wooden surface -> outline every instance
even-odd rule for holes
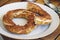
[[[59,33],[60,35],[60,24],[59,27],[51,34],[45,37],[37,39],[33,39],[36,40],[55,40],[55,38],[56,38]],[[2,6],[9,3],[21,1],[22,0],[2,0],[4,1],[1,0],[0,2],[0,6]],[[6,37],[2,35],[2,36],[4,39],[5,40],[16,40],[18,39],[14,39]],[[43,3],[45,2],[41,1],[42,4],[45,4]],[[37,0],[37,2],[38,2],[38,1]],[[40,4],[40,1],[39,2]],[[59,40],[60,40],[60,39],[59,38]]]
[[[51,3],[58,7],[59,6],[60,8],[60,0],[50,0]]]

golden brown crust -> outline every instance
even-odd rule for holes
[[[28,4],[27,10],[31,11],[35,13],[36,13],[35,16],[36,17],[35,20],[36,22],[34,23],[38,24],[49,24],[51,21],[51,16],[39,6],[30,2]],[[39,20],[36,20],[37,17]],[[41,21],[43,23],[40,23]],[[41,20],[40,22],[38,21]],[[48,19],[48,22],[47,21]],[[39,22],[39,23],[38,23],[38,22]],[[47,22],[47,23],[46,23],[46,22]]]
[[[6,13],[3,18],[3,22],[7,30],[9,30],[11,32],[19,34],[25,34],[29,33],[33,30],[35,25],[34,24],[34,13],[30,12],[31,11],[21,10],[12,10],[8,12],[7,11],[7,15]],[[26,25],[22,26],[17,25],[11,20],[14,18],[26,18],[28,21]],[[21,12],[19,14],[16,12]]]
[[[35,24],[38,25],[43,24],[47,24],[51,23],[51,16],[45,11],[40,7],[37,5],[29,2],[28,5],[27,10],[23,9],[12,10],[7,12],[8,13],[4,15],[3,18],[3,24],[4,24],[6,29],[13,33],[21,34],[25,34],[29,33],[35,28]],[[16,25],[12,20],[14,18],[24,18],[28,20],[27,24],[23,26]]]

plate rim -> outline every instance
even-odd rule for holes
[[[14,3],[10,3],[10,4],[15,4],[15,3],[22,3],[22,2],[14,2]],[[14,38],[14,39],[23,39],[23,38],[14,38],[14,37],[10,37],[10,38]],[[41,38],[42,37],[30,38],[31,39]],[[48,34],[49,35],[54,32],[58,27],[55,30]],[[2,8],[7,5],[9,5],[9,4],[7,4],[1,7],[0,8]],[[0,33],[1,34],[3,35],[9,37],[8,35],[4,35],[4,34]],[[48,35],[45,35],[44,37]],[[60,24],[58,23],[58,25],[57,26]],[[29,38],[27,38],[28,40]],[[50,8],[48,7],[50,9]],[[38,3],[37,3],[38,4]],[[40,5],[40,4],[39,5]],[[42,4],[41,4],[42,5]],[[44,5],[45,6],[45,5]],[[47,7],[47,6],[46,6]],[[52,10],[52,9],[51,9]],[[55,12],[56,13],[56,12]],[[59,16],[58,17],[59,17]],[[59,19],[59,18],[58,18]]]

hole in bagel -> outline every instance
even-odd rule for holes
[[[27,19],[23,18],[13,18],[12,21],[17,25],[23,26],[27,24]]]

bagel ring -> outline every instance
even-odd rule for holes
[[[51,21],[51,16],[39,6],[33,3],[29,2],[27,8],[27,10],[31,11],[35,13],[35,17],[34,21],[35,19],[35,24],[39,25],[41,24],[45,25],[43,24],[47,24],[51,23],[52,19]]]
[[[6,29],[13,33],[21,34],[25,34],[29,33],[35,28],[34,19],[34,13],[33,13],[29,11],[27,11],[23,9],[16,9],[18,10],[13,10],[6,12],[8,13],[4,15],[3,20],[3,24],[5,25]],[[12,20],[14,18],[24,18],[28,20],[27,24],[23,25],[25,26],[16,25]]]

